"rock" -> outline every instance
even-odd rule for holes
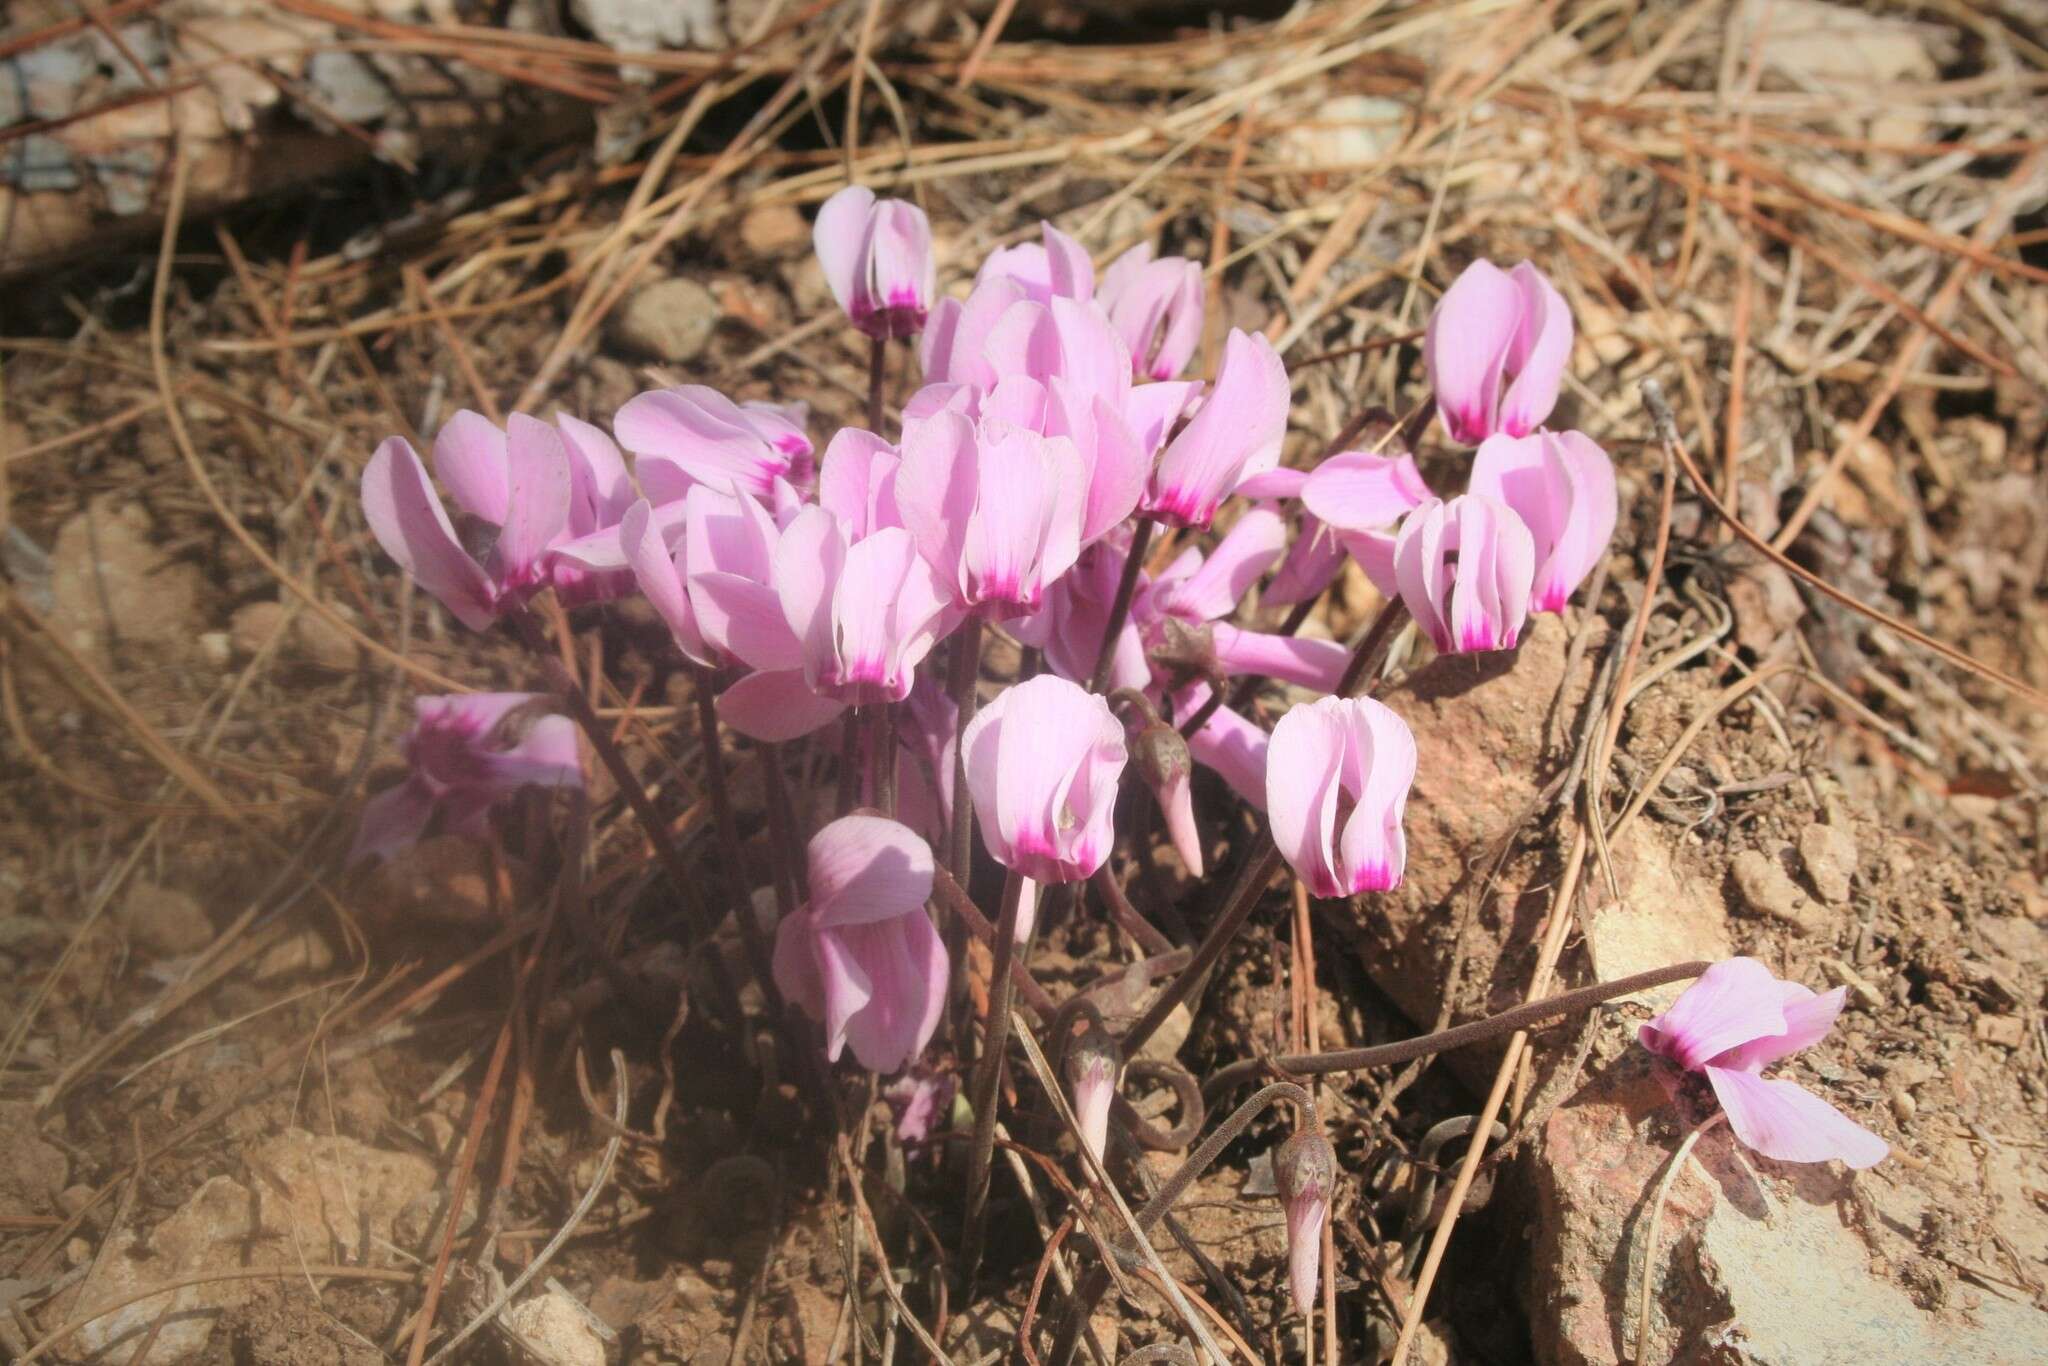
[[[318,1135],[294,1127],[256,1146],[248,1160],[263,1227],[270,1230],[289,1231],[301,1248],[333,1249],[341,1261],[388,1260],[398,1242],[395,1223],[410,1203],[437,1187],[439,1175],[434,1165],[416,1154],[375,1149],[346,1136]]]
[[[313,929],[305,929],[272,946],[259,956],[252,970],[252,980],[261,983],[283,977],[308,975],[323,972],[332,967],[335,958],[333,950],[325,937]]]
[[[650,359],[672,363],[686,363],[703,353],[719,320],[718,304],[708,289],[692,279],[666,277],[641,286],[632,293],[612,319],[612,337],[621,347]]]
[[[151,519],[138,503],[118,507],[105,496],[65,523],[58,535],[51,573],[55,618],[69,627],[73,646],[110,663],[109,642],[184,650],[195,639],[203,577],[193,564],[169,559],[151,541]]]
[[[1782,859],[1751,848],[1738,853],[1731,864],[1730,874],[1742,902],[1751,911],[1786,924],[1801,934],[1812,934],[1822,926],[1813,904],[1794,882],[1786,870]]]
[[[233,652],[231,637],[227,632],[215,631],[201,634],[198,639],[201,653],[209,665],[218,668],[225,668],[232,662]]]
[[[251,1190],[227,1175],[209,1179],[187,1202],[145,1236],[131,1228],[118,1229],[106,1243],[94,1269],[76,1290],[58,1298],[55,1319],[62,1320],[97,1305],[117,1302],[151,1286],[238,1264],[261,1229],[252,1214],[255,1197]],[[126,1305],[87,1324],[68,1340],[73,1358],[119,1362],[129,1360],[160,1317],[163,1322],[147,1359],[155,1366],[164,1366],[196,1358],[206,1349],[219,1314],[244,1302],[254,1292],[251,1280],[227,1280],[187,1286]],[[276,1255],[270,1248],[258,1256]]]
[[[2026,1021],[2016,1016],[2001,1016],[1986,1015],[1977,1017],[1973,1026],[1973,1035],[1978,1041],[2016,1050],[2023,1046],[2026,1040]]]
[[[606,1366],[605,1342],[591,1313],[563,1291],[552,1290],[508,1309],[503,1318],[504,1325],[520,1342],[530,1356],[541,1366]]]
[[[1411,104],[1392,99],[1358,94],[1335,95],[1322,101],[1313,118],[1288,128],[1276,141],[1276,151],[1300,167],[1311,172],[1327,168],[1334,174],[1355,173],[1360,167],[1379,162],[1403,140],[1410,118]]]
[[[739,236],[746,257],[753,259],[780,259],[793,256],[811,249],[811,225],[797,209],[787,204],[766,204],[749,210],[741,217]]]
[[[1534,617],[1517,651],[1500,655],[1442,657],[1417,672],[1381,698],[1411,725],[1422,759],[1407,808],[1408,862],[1402,886],[1394,892],[1360,900],[1356,914],[1328,916],[1327,923],[1347,933],[1364,969],[1418,1027],[1436,1019],[1463,907],[1487,876],[1491,849],[1521,822],[1557,760],[1542,749],[1554,698],[1568,727],[1580,714],[1602,646],[1597,637],[1567,677],[1567,631],[1557,616]],[[1604,878],[1588,863],[1589,935],[1598,972],[1605,978],[1692,957],[1726,956],[1726,910],[1717,881],[1687,858],[1681,837],[1650,822],[1633,822],[1611,850],[1621,897],[1609,900]],[[1468,941],[1465,972],[1454,987],[1455,1019],[1467,1019],[1521,1003],[1531,976],[1537,927],[1548,910],[1562,854],[1520,856],[1503,869],[1496,889],[1485,898]],[[1445,1063],[1484,1094],[1500,1053],[1478,1045],[1449,1055]],[[1327,1039],[1326,1048],[1361,1041]]]
[[[0,1213],[16,1215],[44,1215],[50,1212],[53,1201],[59,1201],[68,1179],[68,1160],[64,1152],[41,1137],[35,1104],[27,1101],[0,1101],[0,1151],[6,1152],[7,1160],[0,1164]]]
[[[212,942],[216,929],[196,899],[183,892],[143,880],[133,883],[115,911],[115,919],[133,942],[159,955],[176,956],[198,952]]]
[[[1858,867],[1858,850],[1853,836],[1844,826],[1813,823],[1802,828],[1797,839],[1797,848],[1809,882],[1824,901],[1838,905],[1846,903],[1850,897],[1852,880]]]
[[[644,52],[688,46],[714,48],[725,46],[726,34],[720,20],[720,0],[571,0],[570,10],[603,44],[622,52]]]
[[[1853,1178],[1837,1164],[1794,1166],[1737,1154],[1725,1126],[1704,1133],[1671,1189],[1654,1261],[1651,1350],[1635,1355],[1635,1300],[1650,1198],[1683,1129],[1647,1056],[1634,1049],[1546,1119],[1524,1167],[1533,1183],[1536,1213],[1529,1292],[1536,1358],[1543,1363],[1603,1363],[1628,1360],[1827,1364],[1922,1361],[2020,1362],[2041,1360],[2043,1317],[2030,1307],[1987,1296],[1970,1319],[1921,1310],[1894,1279],[1874,1273],[1862,1241],[1846,1216]]]
[[[292,613],[286,625],[288,609],[282,602],[265,601],[243,605],[231,617],[228,636],[234,657],[246,660],[254,656],[284,624],[285,637],[275,648],[287,658],[333,672],[349,672],[356,667],[360,656],[354,640],[326,619],[307,609]]]

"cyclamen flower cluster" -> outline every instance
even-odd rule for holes
[[[1316,897],[1393,889],[1405,870],[1404,808],[1419,758],[1407,724],[1377,700],[1329,696],[1289,710],[1272,729],[1218,700],[1234,678],[1266,678],[1332,694],[1351,660],[1344,645],[1245,628],[1230,619],[1263,579],[1266,606],[1313,600],[1352,558],[1443,653],[1513,649],[1531,612],[1559,612],[1604,552],[1617,517],[1611,461],[1584,433],[1546,429],[1573,341],[1569,309],[1535,267],[1473,263],[1440,300],[1423,351],[1443,431],[1472,453],[1462,494],[1436,497],[1407,451],[1344,450],[1303,471],[1281,466],[1291,382],[1265,337],[1230,329],[1213,380],[1182,379],[1204,331],[1201,267],[1139,246],[1098,273],[1085,249],[1055,228],[986,258],[964,297],[938,297],[930,229],[921,210],[849,187],[822,206],[814,240],[833,294],[880,364],[889,340],[916,337],[923,382],[902,406],[897,436],[846,426],[816,456],[805,404],[742,403],[697,384],[643,393],[621,406],[607,431],[573,417],[450,418],[431,451],[452,517],[414,448],[396,436],[378,448],[362,478],[366,520],[385,551],[463,624],[482,631],[550,588],[565,607],[642,594],[732,730],[765,744],[800,739],[854,708],[893,707],[893,753],[871,753],[853,790],[890,811],[843,814],[808,840],[808,899],[778,924],[771,973],[782,994],[824,1025],[826,1055],[890,1073],[915,1065],[936,1030],[953,965],[927,911],[936,860],[968,800],[986,853],[1014,877],[1018,943],[1030,941],[1038,886],[1088,880],[1111,854],[1117,798],[1133,753],[1190,873],[1204,869],[1187,764],[1202,763],[1267,817],[1279,852]],[[480,833],[488,809],[521,786],[582,783],[570,725],[534,697],[506,695],[423,699],[407,748],[413,776],[366,811],[358,853],[386,857],[431,826]],[[1806,1009],[1789,995],[1719,1054],[1692,1045],[1684,1008],[1645,1028],[1645,1042],[1710,1077],[1748,1138],[1801,1106],[1754,1075],[1766,1037],[1807,1038]],[[1336,1162],[1319,1135],[1296,1146],[1287,1168],[1294,1295],[1304,1307]],[[1036,649],[1046,671],[1010,684],[984,704],[942,687],[935,649],[976,650],[985,625]],[[1073,1082],[1088,1144],[1100,1156],[1118,1071],[1112,1040],[1077,1054]],[[1180,548],[1155,575],[1144,562],[1154,532],[1180,536]],[[1870,1153],[1837,1127],[1829,1149],[1859,1161]],[[1208,713],[1184,744],[1171,721]],[[1818,1148],[1752,1138],[1768,1152]]]

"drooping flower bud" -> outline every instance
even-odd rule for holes
[[[1320,1265],[1322,1227],[1328,1214],[1337,1168],[1336,1156],[1330,1143],[1314,1128],[1298,1130],[1274,1152],[1273,1169],[1275,1183],[1285,1209],[1289,1259],[1289,1278],[1293,1302],[1298,1312],[1309,1314],[1315,1301]]]
[[[1097,1015],[1090,1011],[1080,1031],[1067,1044],[1063,1067],[1082,1141],[1099,1162],[1104,1159],[1109,1115],[1120,1082],[1123,1064],[1121,1048]]]
[[[869,337],[881,339],[915,336],[923,330],[935,293],[935,267],[928,218],[922,210],[902,200],[880,199],[863,186],[849,186],[835,193],[819,210],[812,238],[829,286],[856,329]]]
[[[1155,721],[1139,731],[1131,747],[1137,771],[1153,793],[1165,817],[1168,833],[1190,876],[1200,879],[1204,874],[1203,849],[1192,806],[1191,779],[1191,759],[1187,743],[1175,727]]]

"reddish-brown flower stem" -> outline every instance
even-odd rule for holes
[[[979,1268],[985,1223],[986,1203],[1002,1070],[1007,1047],[1012,997],[1011,968],[1024,891],[1024,878],[1013,869],[1006,876],[1000,913],[995,925],[992,974],[982,1056],[976,1072],[970,1097],[974,1118],[959,1267],[963,1283],[971,1286]]]
[[[1138,575],[1142,568],[1155,530],[1155,523],[1142,517],[1134,528],[1131,545],[1122,569],[1088,690],[1099,694],[1106,688],[1113,664],[1117,642],[1129,613]]]
[[[774,980],[770,948],[752,908],[746,860],[727,781],[711,670],[693,665],[691,673],[707,789],[734,896],[734,914],[751,969],[770,1006],[772,1016],[779,1025],[785,1018],[784,1003]]]
[[[1530,1002],[1498,1014],[1430,1034],[1372,1047],[1239,1061],[1217,1071],[1204,1084],[1205,1095],[1212,1098],[1256,1078],[1268,1069],[1300,1077],[1399,1065],[1415,1059],[1508,1035],[1542,1022],[1578,1013],[1614,999],[1657,986],[1700,976],[1710,964],[1702,960],[1676,964]]]
[[[685,947],[704,949],[706,969],[721,1010],[735,1026],[742,1016],[737,993],[712,943],[712,925],[700,892],[667,827],[654,808],[652,800],[592,706],[587,695],[547,644],[538,622],[528,611],[517,611],[510,618],[517,633],[546,676],[550,690],[560,696],[641,825],[680,900],[693,944]]]
[[[948,686],[956,714],[953,771],[953,804],[949,846],[946,852],[945,867],[961,885],[968,882],[971,863],[974,814],[966,776],[965,746],[959,741],[976,712],[983,627],[979,614],[970,614],[954,634]]]

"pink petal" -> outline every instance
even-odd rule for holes
[[[1094,269],[1089,253],[1076,241],[1047,222],[1041,222],[1043,246],[1046,255],[1048,284],[1052,297],[1085,302],[1093,296],[1095,285]]]
[[[833,516],[823,508],[809,507],[800,512],[783,532],[773,555],[773,580],[788,625],[803,647],[807,671],[814,679],[834,655],[833,596],[845,570],[848,550],[845,536]]]
[[[1425,334],[1424,357],[1436,401],[1450,440],[1474,446],[1496,431],[1501,376],[1521,323],[1523,295],[1515,280],[1487,261],[1475,259],[1442,296],[1432,314]]]
[[[1367,531],[1391,526],[1431,495],[1410,454],[1392,457],[1363,452],[1342,452],[1322,462],[1304,481],[1300,495],[1307,510],[1324,523],[1343,530]]]
[[[860,185],[849,185],[831,196],[821,207],[813,226],[813,243],[827,283],[840,307],[850,312],[860,283],[861,264],[867,253],[871,214],[876,199],[872,191]]]
[[[1337,642],[1240,630],[1224,622],[1211,625],[1211,651],[1217,664],[1227,676],[1266,677],[1327,693],[1334,690],[1348,666],[1351,651]]]
[[[533,719],[520,740],[508,749],[488,755],[484,763],[492,781],[507,792],[528,786],[555,788],[582,788],[584,784],[577,725],[566,716],[548,715]]]
[[[950,582],[958,586],[962,572],[962,561],[979,494],[980,467],[976,425],[960,413],[943,411],[905,430],[901,460],[895,483],[896,500],[905,526],[922,556]]]
[[[871,219],[869,274],[866,287],[879,318],[863,331],[896,337],[911,336],[921,330],[935,294],[936,272],[929,222],[924,212],[908,202],[889,198],[876,204]],[[855,290],[856,307],[850,309],[857,327],[862,324],[857,305],[861,291]]]
[[[978,417],[983,425],[1004,424],[1026,428],[1034,432],[1045,431],[1047,419],[1047,386],[1026,375],[1006,375],[981,397]]]
[[[1845,1004],[1846,988],[1839,987],[1820,995],[1797,983],[1778,981],[1777,986],[1787,1028],[1782,1034],[1761,1037],[1729,1049],[1711,1060],[1713,1065],[1732,1070],[1755,1072],[1772,1062],[1813,1045],[1827,1034]]]
[[[380,544],[397,564],[471,630],[486,630],[496,617],[496,591],[487,573],[463,548],[415,450],[402,438],[392,437],[381,444],[366,467],[361,487],[365,520]]]
[[[1838,1158],[1855,1170],[1873,1166],[1889,1154],[1886,1142],[1823,1100],[1788,1080],[1765,1080],[1746,1072],[1708,1066],[1704,1070],[1728,1118],[1730,1128],[1743,1143],[1767,1157],[1787,1162],[1818,1162]]]
[[[920,911],[879,923],[842,926],[821,932],[820,944],[827,956],[843,952],[865,980],[866,994],[861,1008],[844,1015],[843,1034],[861,1065],[881,1073],[895,1073],[916,1060],[935,1029],[944,994],[948,964],[943,946],[927,917]],[[831,983],[828,975],[827,994],[831,1001]],[[837,1012],[828,1012],[828,1027]]]
[[[925,334],[919,350],[927,382],[963,383],[982,390],[992,387],[999,377],[988,355],[991,332],[1010,309],[1027,298],[1025,290],[1011,280],[994,278],[978,283],[963,304],[957,305],[958,313],[941,305],[945,312]]]
[[[934,864],[929,844],[905,825],[878,815],[854,814],[832,821],[811,838],[807,850],[810,902],[817,925],[824,927],[880,921],[919,911],[931,894]]]
[[[1219,774],[1237,795],[1256,809],[1265,809],[1270,736],[1262,728],[1225,706],[1214,712],[1201,730],[1188,739],[1191,758]],[[1174,696],[1176,715],[1191,715],[1206,702],[1210,692],[1206,684],[1195,685]]]
[[[1447,520],[1444,503],[1432,498],[1419,506],[1402,524],[1394,544],[1393,567],[1399,594],[1421,629],[1441,653],[1451,653],[1456,647],[1446,621],[1451,572],[1446,562]]]
[[[819,696],[808,685],[801,670],[753,672],[737,681],[717,697],[717,711],[724,724],[756,741],[779,742],[800,738],[830,723],[844,711],[843,703]]]
[[[366,857],[384,860],[417,842],[423,835],[435,812],[434,797],[418,782],[410,778],[372,798],[364,805],[355,839],[344,862],[344,866],[351,866]]]
[[[684,655],[698,664],[714,664],[674,558],[652,523],[650,506],[643,500],[633,503],[620,522],[620,545],[640,590],[668,627],[673,640]]]
[[[1301,497],[1310,472],[1286,467],[1280,467],[1242,479],[1234,492],[1249,499],[1272,500]]]
[[[1446,512],[1454,527],[1450,537],[1458,553],[1448,625],[1457,650],[1484,651],[1513,647],[1526,617],[1534,567],[1534,543],[1526,527],[1508,506],[1483,495],[1469,494],[1452,501]]]
[[[1753,958],[1738,957],[1713,965],[1662,1014],[1640,1027],[1639,1038],[1645,1047],[1687,1069],[1698,1069],[1728,1051],[1756,1040],[1782,1036],[1789,1030],[1781,985],[1764,964]]]
[[[1343,702],[1351,749],[1357,758],[1364,780],[1354,795],[1355,804],[1341,837],[1341,860],[1348,892],[1385,891],[1399,885],[1405,866],[1404,807],[1417,767],[1417,746],[1407,723],[1389,708],[1371,699],[1360,698]]]
[[[1516,265],[1510,277],[1521,295],[1518,324],[1505,357],[1506,369],[1515,375],[1500,405],[1499,427],[1509,435],[1522,436],[1538,429],[1554,408],[1573,343],[1573,324],[1568,304],[1551,284],[1529,261]]]
[[[617,444],[601,429],[566,413],[558,413],[555,419],[570,463],[572,490],[568,534],[579,537],[616,524],[637,497]]]
[[[1342,570],[1347,548],[1339,536],[1312,515],[1304,513],[1295,541],[1262,592],[1260,600],[1262,606],[1291,606],[1320,595]]]
[[[569,460],[559,432],[554,427],[524,414],[514,413],[507,419],[507,516],[493,554],[503,576],[517,586],[531,581],[534,569],[546,548],[566,531],[572,486]]]
[[[1214,387],[1189,425],[1168,444],[1154,473],[1144,509],[1183,527],[1207,527],[1222,499],[1229,495],[1247,472],[1258,473],[1276,467],[1285,432],[1290,389],[1284,365],[1267,339],[1233,329],[1226,341],[1224,358]]]
[[[1285,1210],[1289,1256],[1289,1284],[1291,1299],[1297,1312],[1306,1315],[1313,1311],[1318,1295],[1322,1230],[1328,1211],[1328,1199],[1316,1192],[1287,1203]]]
[[[800,908],[780,921],[777,927],[771,972],[778,988],[786,999],[797,1005],[812,1019],[825,1019],[824,982],[815,947],[815,933],[808,907]]]
[[[1204,387],[1199,381],[1167,381],[1134,386],[1122,404],[1123,414],[1147,457],[1159,452],[1169,439],[1182,416]]]
[[[1228,616],[1286,547],[1285,520],[1271,508],[1256,507],[1244,513],[1194,573],[1172,587],[1161,606],[1165,609],[1192,621],[1209,621]]]
[[[871,972],[875,965],[876,950],[887,951],[869,926],[852,926],[839,931],[817,927],[813,921],[811,939],[820,979],[828,1061],[837,1061],[850,1039],[852,1021],[867,1010],[878,994]]]
[[[1283,856],[1315,897],[1334,897],[1350,891],[1338,879],[1332,845],[1344,743],[1339,699],[1325,698],[1317,703],[1293,707],[1274,728],[1266,757],[1265,802],[1273,837]]]
[[[458,509],[495,526],[503,526],[508,515],[507,434],[479,413],[464,409],[452,415],[437,434],[433,449],[434,471]]]
[[[643,393],[627,401],[614,416],[613,428],[621,444],[637,454],[635,470],[643,493],[655,505],[682,498],[691,483],[701,481],[717,487],[732,486],[760,498],[771,496],[773,481],[788,471],[793,459],[764,440],[746,413],[727,397],[704,386],[688,385]]]

